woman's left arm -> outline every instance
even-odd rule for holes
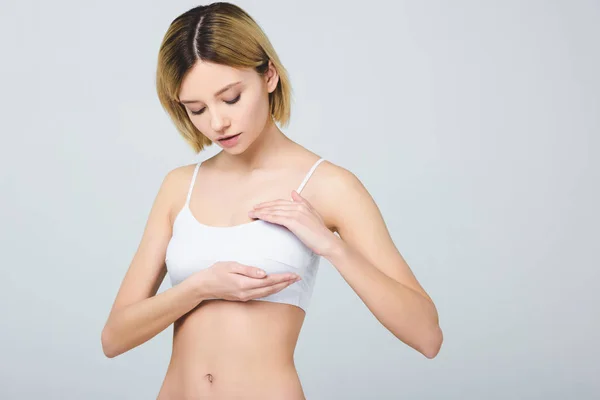
[[[439,352],[443,339],[436,308],[432,300],[419,283],[393,242],[378,207],[369,193],[357,177],[349,171],[336,167],[336,183],[330,193],[337,193],[335,202],[330,209],[331,218],[340,237],[323,256],[336,268],[373,314],[385,327],[399,339],[428,358],[434,358]]]
[[[314,251],[328,260],[338,271],[377,319],[396,337],[428,358],[434,358],[439,352],[443,339],[436,308],[432,300],[421,286],[392,241],[379,209],[369,193],[357,177],[346,169],[330,164],[315,188],[319,193],[319,208],[325,215],[329,226],[333,225],[339,236],[335,235],[326,225],[322,217],[308,201],[294,191],[291,200],[276,200],[255,205],[254,209],[249,212],[250,216],[286,226]]]

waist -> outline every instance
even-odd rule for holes
[[[303,399],[303,394],[293,359],[294,351],[305,314],[303,310],[292,305],[258,301],[240,302],[233,302],[221,300],[207,300],[175,322],[172,354],[164,385],[164,391],[182,393],[196,394],[209,397],[201,398],[232,398],[238,393],[244,394],[244,398],[277,399]]]
[[[236,365],[253,362],[270,363],[279,363],[293,360],[293,354],[304,319],[305,311],[293,305],[260,301],[239,302],[220,300],[207,300],[175,322],[173,334],[173,347],[172,358],[198,363],[221,365],[231,364]]]

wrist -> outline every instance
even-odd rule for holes
[[[190,281],[191,285],[191,289],[193,293],[195,298],[200,302],[208,299],[210,296],[208,293],[206,270],[202,270],[197,272],[191,277]]]

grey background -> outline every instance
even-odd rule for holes
[[[295,140],[333,162],[355,172],[377,201],[397,246],[439,309],[445,342],[438,356],[430,361],[393,337],[382,327],[329,263],[322,261],[312,303],[297,347],[296,362],[308,399],[586,399],[600,397],[598,340],[600,336],[597,250],[599,241],[600,23],[599,1],[365,1],[237,1],[263,27],[290,73],[294,91],[292,124],[284,131]],[[179,137],[155,95],[154,77],[158,47],[171,19],[200,3],[183,1],[25,2],[3,0],[0,7],[1,88],[0,148],[2,272],[0,350],[0,399],[151,399],[157,395],[169,361],[172,327],[139,347],[114,359],[104,358],[99,336],[117,290],[138,243],[152,202],[164,175],[172,168],[214,155],[216,147],[196,157]]]

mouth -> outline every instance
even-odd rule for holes
[[[241,134],[242,133],[238,133],[238,134],[228,136],[218,139],[220,141],[228,140],[229,139],[237,136]]]

